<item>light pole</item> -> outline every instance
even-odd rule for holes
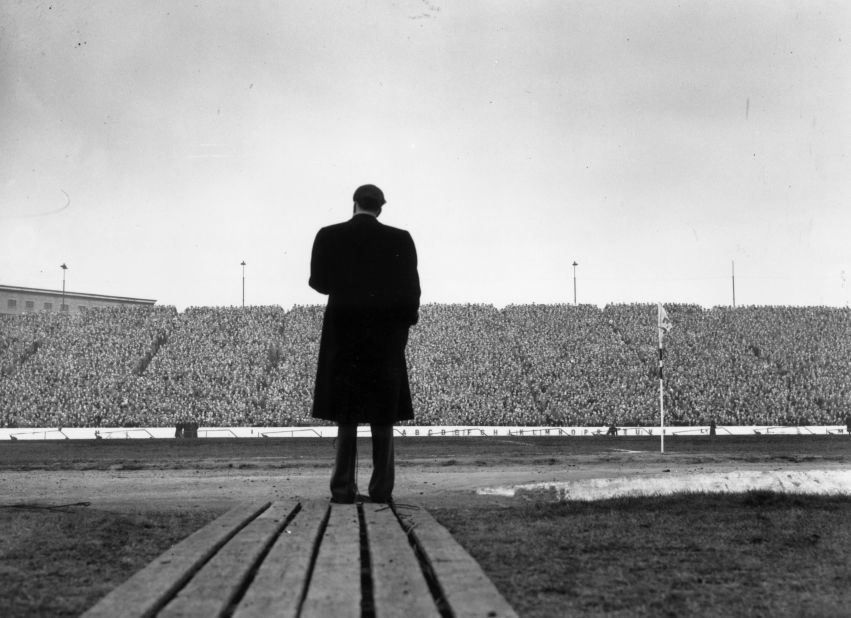
[[[242,270],[242,306],[244,309],[245,303],[245,269],[246,263],[244,260],[241,262]]]
[[[574,301],[574,305],[578,304],[577,303],[577,295],[576,272],[576,268],[578,264],[575,260],[572,264],[573,268],[573,281]]]
[[[63,310],[65,305],[64,299],[65,295],[65,288],[66,272],[68,268],[66,264],[62,263],[60,267],[63,271],[62,294],[61,300],[61,304],[59,309],[61,314]]]

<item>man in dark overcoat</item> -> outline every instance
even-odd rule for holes
[[[353,217],[348,221],[320,229],[313,244],[309,285],[317,291],[329,296],[324,316],[316,377],[312,415],[316,418],[335,421],[338,425],[337,452],[330,485],[333,502],[350,503],[359,498],[356,483],[357,443],[357,423],[370,423],[373,448],[373,471],[368,490],[370,500],[388,503],[392,498],[395,471],[393,439],[393,426],[397,421],[413,419],[413,412],[405,355],[409,327],[417,323],[420,294],[416,249],[410,234],[406,231],[381,224],[378,219],[385,201],[382,191],[374,185],[363,185],[354,192]]]

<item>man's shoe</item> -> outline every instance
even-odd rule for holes
[[[392,504],[393,500],[392,497],[381,498],[377,497],[372,497],[371,495],[370,500],[371,502],[379,504]]]
[[[354,498],[348,499],[343,499],[335,497],[332,497],[330,500],[331,503],[336,504],[354,504],[355,500]]]

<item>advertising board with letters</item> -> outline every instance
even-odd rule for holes
[[[603,437],[613,439],[619,437],[646,436],[663,436],[663,430],[660,426],[608,427],[573,427],[561,426],[547,427],[525,426],[417,426],[400,425],[395,427],[395,435],[400,438],[417,437]],[[113,427],[109,428],[0,428],[0,440],[122,439],[160,439],[175,438],[175,427],[142,428],[138,427]],[[333,425],[304,427],[199,427],[197,432],[198,438],[258,438],[337,437],[337,428]],[[845,425],[830,425],[826,426],[719,426],[715,428],[717,436],[772,435],[840,435],[848,433]],[[664,428],[664,435],[673,438],[679,437],[710,436],[710,428],[706,426],[673,426]],[[369,436],[371,431],[368,425],[358,427],[358,435]]]

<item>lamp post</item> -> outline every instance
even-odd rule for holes
[[[66,264],[62,263],[60,267],[63,271],[62,292],[60,308],[59,309],[61,314],[65,305],[64,299],[65,295],[65,290],[66,272],[68,268]]]
[[[244,309],[245,303],[245,269],[246,263],[244,260],[241,262],[242,270],[242,306]]]
[[[577,295],[576,272],[576,268],[578,264],[575,260],[572,264],[573,268],[573,283],[574,301],[574,305],[578,304],[577,303]]]

